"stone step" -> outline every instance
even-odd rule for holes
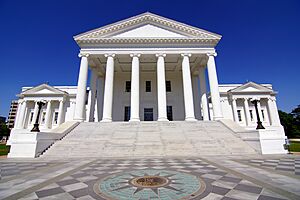
[[[130,123],[124,122],[102,123],[82,123],[61,140],[53,144],[41,157],[63,158],[67,156],[76,158],[79,157],[96,157],[153,156],[188,156],[211,155],[255,154],[256,152],[247,144],[235,135],[226,127],[222,123],[214,121],[200,121],[196,122],[171,122],[167,123],[153,122]]]

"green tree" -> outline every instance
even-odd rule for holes
[[[290,113],[287,113],[279,110],[279,115],[281,123],[283,126],[285,130],[285,132],[288,138],[300,138],[300,106],[296,107],[298,108],[292,109],[294,110]]]
[[[0,121],[0,138],[2,138],[4,136],[9,136],[10,132],[10,130],[6,125],[6,124],[2,122],[2,124]]]

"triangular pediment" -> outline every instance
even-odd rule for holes
[[[250,93],[271,93],[275,92],[271,89],[259,84],[253,82],[250,82],[246,83],[238,87],[231,90],[229,91],[232,93],[243,93],[241,92]]]
[[[117,38],[185,38],[188,36],[181,34],[177,33],[173,31],[167,30],[163,28],[151,24],[147,24],[140,27],[136,28],[120,33],[119,33],[110,37]]]
[[[28,95],[62,95],[67,94],[67,93],[58,89],[48,85],[49,84],[41,84],[41,85],[34,87],[22,92],[21,95],[25,96]]]
[[[122,39],[126,40],[131,39],[169,39],[176,39],[180,40],[187,39],[194,39],[209,41],[216,45],[221,38],[221,36],[217,34],[182,23],[169,19],[148,12],[143,14],[124,20],[96,29],[80,34],[74,37],[75,41],[79,44],[89,41],[87,42],[91,43],[100,42],[111,40],[116,40],[120,41]]]

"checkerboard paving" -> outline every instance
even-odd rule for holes
[[[50,167],[55,165],[54,163],[48,162],[3,162],[1,163],[0,164],[0,181],[2,182],[8,179],[10,179],[17,176],[22,175],[28,174],[37,171],[35,170],[40,170],[44,168]]]
[[[206,183],[206,188],[203,194],[198,197],[193,198],[196,199],[208,199],[216,199],[233,200],[235,199],[252,200],[286,199],[253,183],[238,177],[207,163],[200,159],[141,159],[139,160],[100,160],[61,179],[22,198],[23,199],[81,199],[103,199],[93,191],[93,187],[96,182],[105,177],[113,174],[131,170],[146,169],[160,169],[171,170],[193,174],[201,178]]]
[[[283,158],[281,159],[256,159],[248,160],[248,163],[261,167],[263,167],[270,168],[275,170],[287,172],[292,173],[296,175],[300,176],[300,158]]]

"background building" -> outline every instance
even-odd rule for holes
[[[18,100],[14,100],[11,102],[10,109],[7,121],[7,125],[9,129],[12,129],[13,128],[15,123],[16,115],[18,108]]]

